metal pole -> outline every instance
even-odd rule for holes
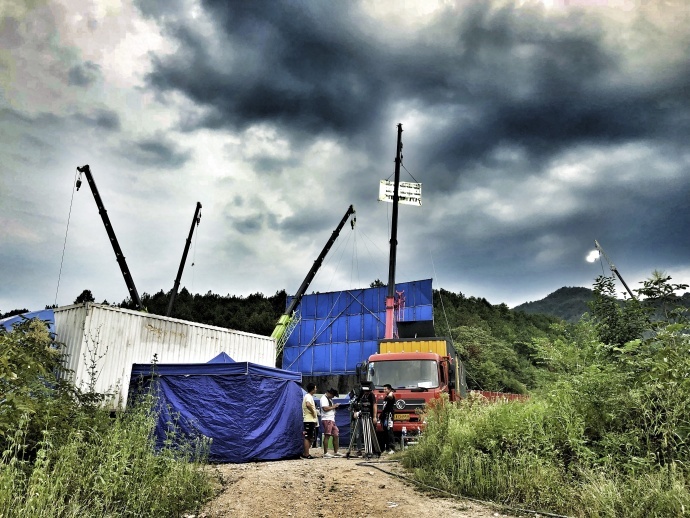
[[[399,200],[399,191],[400,169],[402,154],[402,124],[398,123],[397,150],[395,161],[394,191],[390,245],[389,270],[386,303],[385,339],[389,339],[393,338],[394,332],[394,323],[395,319],[394,315],[395,299],[395,278],[397,239],[398,208]]]

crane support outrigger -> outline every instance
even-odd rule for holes
[[[200,202],[197,202],[195,211],[188,237],[186,241],[181,261],[171,294],[169,304],[166,313],[167,318],[171,316],[173,306],[179,287],[182,275],[185,265],[193,234],[195,227],[199,225],[201,217],[200,212],[202,206]]]
[[[105,208],[97,189],[95,182],[91,173],[89,165],[85,165],[81,167],[77,167],[77,171],[80,173],[76,185],[77,192],[81,185],[81,174],[85,175],[92,192],[107,233],[116,256],[116,259],[119,265],[130,295],[131,300],[136,304],[137,309],[141,310],[143,306],[129,270],[124,256],[116,237]]]
[[[276,354],[279,355],[282,351],[285,342],[289,336],[288,329],[293,319],[293,313],[299,304],[310,283],[313,279],[321,265],[325,257],[336,240],[340,232],[350,216],[355,214],[355,210],[351,204],[342,219],[334,231],[318,257],[291,301],[285,312],[280,318],[271,336],[272,338],[276,339],[277,347]],[[354,228],[354,219],[352,225]]]

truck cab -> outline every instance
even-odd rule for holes
[[[374,384],[378,411],[382,411],[384,394],[382,385],[389,384],[395,389],[396,405],[393,431],[400,436],[404,427],[409,435],[423,431],[425,407],[429,401],[440,398],[443,393],[447,394],[451,402],[465,396],[465,382],[463,365],[455,358],[454,351],[446,339],[431,338],[433,339],[400,339],[382,340],[379,344],[379,353],[370,356],[361,374],[364,379]],[[380,422],[377,429],[382,432]]]

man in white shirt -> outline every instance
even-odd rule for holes
[[[306,392],[303,397],[302,407],[303,415],[303,444],[303,453],[300,458],[307,459],[312,459],[314,458],[310,453],[311,444],[316,439],[316,429],[318,426],[318,418],[316,408],[314,402],[313,395],[316,391],[317,387],[314,383],[307,383]]]
[[[330,387],[320,399],[321,417],[321,421],[323,428],[323,444],[324,458],[338,457],[342,457],[342,454],[338,453],[339,443],[339,430],[335,422],[335,413],[340,404],[333,402],[333,398],[339,395],[336,389]],[[328,453],[328,444],[331,437],[333,437],[333,455]]]

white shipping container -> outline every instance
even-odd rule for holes
[[[74,384],[85,389],[92,385],[97,393],[115,392],[115,405],[126,405],[132,365],[136,363],[152,363],[155,354],[157,363],[205,363],[224,351],[234,360],[240,362],[246,361],[275,368],[276,344],[274,338],[269,337],[104,305],[87,303],[62,307],[54,309],[56,340],[66,345],[67,367],[74,372]]]

